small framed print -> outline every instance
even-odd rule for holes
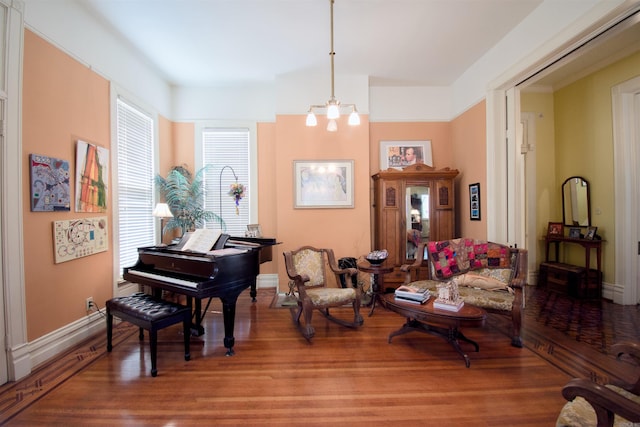
[[[571,227],[569,230],[569,237],[572,238],[578,239],[581,238],[581,229],[577,227]]]
[[[592,240],[596,237],[597,227],[588,227],[585,235],[585,239]]]
[[[253,237],[258,238],[262,237],[262,233],[260,224],[248,224],[247,227],[246,237]]]
[[[564,233],[563,223],[561,222],[549,222],[548,227],[548,236],[558,237],[562,237]]]
[[[470,220],[477,221],[481,220],[480,197],[480,183],[469,184],[470,211]]]

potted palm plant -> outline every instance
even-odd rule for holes
[[[226,228],[223,219],[213,212],[204,209],[204,185],[205,173],[209,166],[204,166],[193,176],[185,166],[174,166],[165,178],[158,174],[155,178],[156,186],[172,212],[173,216],[164,226],[163,232],[179,228],[183,234],[188,231],[203,226],[205,221],[214,221],[219,223],[224,230]]]

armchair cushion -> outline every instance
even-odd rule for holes
[[[596,412],[588,401],[581,397],[576,397],[573,401],[567,402],[563,408],[556,422],[556,427],[576,427],[597,426],[597,421]],[[640,397],[621,388],[608,383],[605,387],[639,404],[640,404]],[[629,427],[638,426],[639,424],[631,422],[618,415],[614,415],[613,427]]]
[[[459,286],[458,291],[460,296],[466,303],[484,308],[488,310],[492,310],[500,312],[511,312],[514,301],[515,295],[505,290],[500,290],[491,292],[481,289],[465,286]],[[428,288],[432,295],[437,295],[437,285],[443,282],[432,280],[413,281],[410,285],[414,286]]]
[[[322,306],[342,304],[353,301],[356,297],[356,288],[329,288],[320,287],[306,290],[306,294],[314,306]]]
[[[490,274],[482,273],[469,272],[455,277],[452,280],[460,286],[464,286],[486,290],[492,291],[499,290],[511,290],[507,284],[509,282],[497,278]],[[500,270],[491,270],[487,269],[489,272],[494,271],[498,272]],[[506,271],[510,274],[510,270]]]

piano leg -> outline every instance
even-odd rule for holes
[[[191,296],[187,296],[187,306],[192,310],[191,333],[192,336],[200,336],[204,334],[204,328],[202,325],[203,316],[202,315],[201,298],[195,298],[195,307],[194,309],[193,299]]]
[[[257,292],[256,287],[257,289],[256,280],[254,280],[251,285],[250,290],[250,295],[252,299],[252,302],[256,302],[257,300]]]
[[[236,306],[237,296],[233,297],[229,297],[221,298],[223,307],[223,314],[225,334],[224,341],[224,345],[227,349],[226,356],[233,356],[235,353],[233,349],[235,342],[234,334],[235,312]]]

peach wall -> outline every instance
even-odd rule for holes
[[[321,118],[317,127],[306,127],[304,115],[280,115],[276,117],[275,132],[275,191],[277,238],[283,243],[276,248],[277,256],[282,257],[282,252],[304,245],[333,248],[337,258],[348,256],[358,257],[370,251],[370,201],[368,193],[370,177],[369,152],[369,125],[367,116],[361,116],[362,125],[353,127],[347,125],[347,118],[343,117],[339,120],[337,132],[327,132]],[[350,160],[354,159],[354,209],[294,209],[294,201],[293,160]],[[279,266],[280,289],[286,290],[288,281],[282,262]]]
[[[158,120],[158,133],[159,131],[158,140],[158,170],[161,176],[166,176],[173,165],[174,167],[173,158],[173,132],[172,134],[173,127],[173,123],[169,120],[159,115]]]
[[[471,237],[481,239],[487,239],[486,213],[487,205],[486,178],[487,174],[486,167],[486,102],[482,101],[451,121],[452,137],[452,152],[454,160],[452,166],[461,172],[456,179],[456,220],[459,236]],[[469,184],[480,183],[481,205],[481,221],[470,221]]]
[[[172,160],[170,167],[178,165],[186,165],[189,171],[195,172],[194,164],[195,160],[195,123],[173,123],[172,130],[172,139],[173,143]]]
[[[276,164],[276,125],[273,123],[258,123],[257,128],[258,154],[258,216],[264,237],[275,237],[280,241],[281,239],[278,233],[277,221],[278,209],[279,206],[277,198],[276,169],[272,166]],[[273,274],[278,272],[278,267],[281,262],[282,254],[281,245],[272,248],[274,261],[262,264],[260,270],[261,274]]]
[[[112,241],[112,217],[110,209],[106,214],[76,213],[73,201],[69,212],[30,212],[28,154],[40,154],[70,161],[72,176],[71,192],[75,192],[75,146],[78,139],[110,149],[110,101],[109,82],[79,63],[31,32],[26,29],[24,38],[23,103],[23,133],[24,259],[27,329],[27,336],[30,341],[62,327],[86,315],[85,308],[85,299],[91,296],[101,307],[112,294],[113,284],[113,251],[111,246],[108,251],[54,265],[53,240],[53,221],[74,219],[107,215],[109,224],[109,241]],[[107,205],[112,206],[113,191],[108,191]],[[109,175],[108,190],[112,188],[112,175]]]

